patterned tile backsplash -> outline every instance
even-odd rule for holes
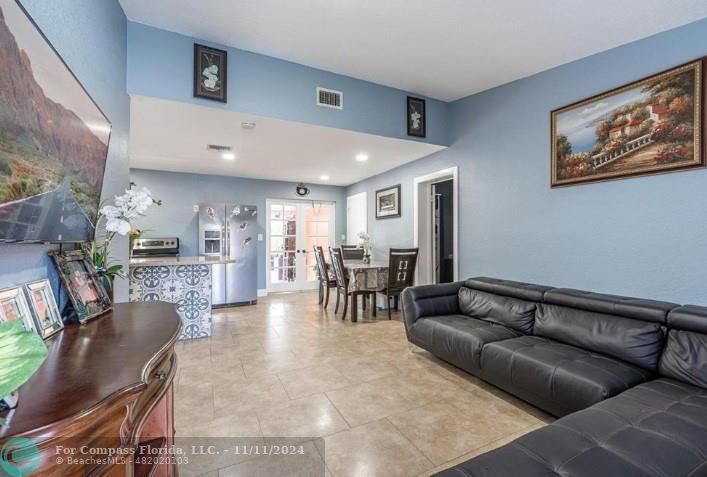
[[[156,301],[160,300],[177,304],[177,310],[182,319],[183,326],[181,340],[202,338],[211,336],[211,327],[212,323],[211,312],[212,282],[210,265],[163,265],[145,266],[130,266],[130,283],[129,298],[131,302],[138,301]]]

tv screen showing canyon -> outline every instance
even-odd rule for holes
[[[90,240],[93,236],[107,156],[111,126],[108,120],[22,8],[13,0],[0,0],[0,241],[80,242]]]

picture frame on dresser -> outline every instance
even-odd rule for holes
[[[19,321],[23,323],[25,330],[30,331],[34,331],[35,327],[27,301],[21,286],[16,286],[0,290],[0,322]]]
[[[100,278],[83,250],[72,250],[70,251],[53,251],[49,252],[57,268],[62,283],[73,306],[79,322],[83,323],[104,314],[112,309],[112,301]]]
[[[37,333],[44,339],[63,329],[64,326],[60,312],[56,303],[50,281],[45,279],[35,281],[26,283],[24,287],[29,307],[31,311]]]

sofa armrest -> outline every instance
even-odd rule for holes
[[[404,321],[407,328],[411,327],[417,320],[423,317],[440,315],[455,314],[459,313],[458,291],[463,284],[462,281],[452,283],[416,286],[406,288],[401,295],[402,309]]]

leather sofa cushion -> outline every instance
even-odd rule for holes
[[[504,477],[508,476],[521,477],[598,477],[611,476],[632,477],[707,476],[707,390],[666,379],[659,379],[635,387],[615,397],[556,421],[548,426],[525,435],[504,446],[437,474],[446,477]]]
[[[707,307],[692,305],[685,305],[671,311],[668,317],[668,326],[671,328],[676,328],[681,330],[692,331],[700,333],[707,334]]]
[[[462,313],[473,318],[480,319],[509,327],[526,334],[532,333],[536,304],[532,302],[471,289],[463,286],[459,290],[459,308]]]
[[[659,364],[659,373],[664,376],[705,388],[707,388],[707,335],[694,332],[671,329],[668,334],[667,343]]]
[[[411,329],[411,333],[418,339],[428,345],[427,349],[436,355],[464,369],[473,368],[478,368],[481,351],[484,345],[491,342],[517,337],[522,334],[514,330],[489,322],[468,317],[464,315],[444,315],[419,319]]]
[[[547,292],[544,296],[543,303],[561,305],[596,312],[648,321],[652,321],[665,324],[668,312],[680,305],[674,303],[645,299],[598,293],[565,288],[557,288]]]
[[[499,279],[487,277],[477,277],[468,279],[463,283],[468,288],[495,294],[536,302],[542,301],[545,292],[552,289],[552,287],[508,280]]]
[[[581,310],[555,305],[539,304],[535,315],[534,334],[603,354],[652,370],[656,370],[664,341],[664,335],[661,324],[631,319],[600,313]]]
[[[609,357],[537,336],[522,336],[517,338],[487,344],[484,348],[481,357],[481,368],[485,376],[489,376],[503,388],[511,389],[521,398],[542,407],[544,403],[550,402],[555,403],[553,408],[545,410],[555,415],[563,415],[585,408],[650,379],[652,375],[650,371]]]

